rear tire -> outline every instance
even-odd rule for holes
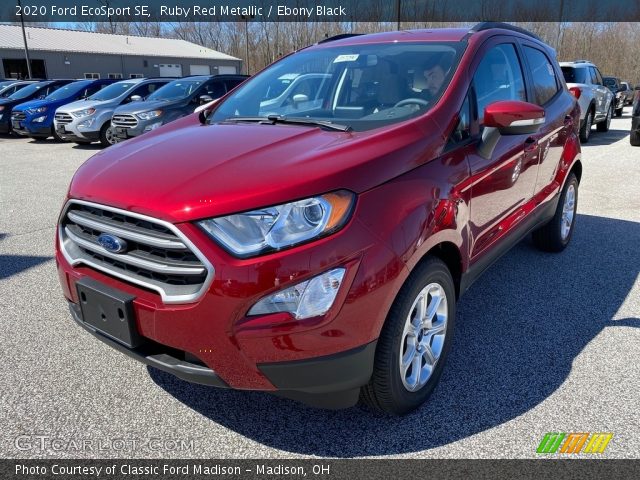
[[[577,209],[578,197],[578,180],[574,173],[570,173],[566,181],[559,199],[554,217],[545,225],[533,232],[533,240],[536,247],[544,251],[551,252],[560,252],[565,249],[571,240],[574,229]]]
[[[621,117],[623,113],[623,107],[620,107],[622,108],[616,110],[615,112],[615,116],[617,117]]]
[[[630,144],[633,146],[640,146],[640,132],[636,131],[632,131],[630,134]]]
[[[592,124],[593,124],[593,113],[590,108],[581,126],[579,132],[579,136],[581,143],[588,143],[590,137]]]
[[[390,310],[378,341],[372,376],[368,384],[361,389],[361,400],[372,409],[396,415],[405,414],[419,407],[430,395],[436,386],[442,373],[447,356],[451,347],[454,328],[456,303],[454,282],[446,264],[438,258],[429,257],[413,271],[399,292]]]

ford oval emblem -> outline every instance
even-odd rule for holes
[[[111,234],[103,233],[97,238],[98,242],[103,248],[109,252],[114,253],[123,253],[127,248],[127,242],[124,240]]]

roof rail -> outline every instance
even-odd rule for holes
[[[571,63],[592,63],[591,61],[587,60],[576,60]]]
[[[358,33],[348,33],[344,34],[340,34],[329,37],[324,39],[317,42],[317,44],[321,44],[339,40],[352,37],[363,35],[364,34]]]
[[[509,30],[517,32],[531,37],[537,40],[542,41],[540,37],[533,33],[527,30],[517,26],[510,24],[502,22],[480,22],[472,27],[470,30],[470,33],[478,32],[482,31],[496,28]]]

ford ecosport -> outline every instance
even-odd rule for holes
[[[206,110],[183,118],[133,140],[113,146],[89,159],[74,175],[59,221],[56,256],[60,281],[74,320],[97,338],[136,359],[189,381],[225,388],[268,391],[316,405],[335,408],[353,405],[359,398],[376,409],[400,415],[418,407],[431,393],[442,373],[454,333],[457,300],[477,277],[511,247],[532,231],[535,244],[545,251],[560,252],[571,242],[581,175],[578,104],[567,88],[553,50],[529,32],[504,24],[482,23],[473,28],[393,32],[329,39],[280,59]],[[307,91],[297,101],[269,104],[264,97],[284,76],[319,73],[321,99]]]

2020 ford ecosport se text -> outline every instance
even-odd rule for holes
[[[542,250],[561,251],[572,239],[580,178],[579,108],[565,84],[554,52],[537,38],[512,26],[484,23],[472,29],[391,32],[325,41],[283,58],[198,115],[191,115],[93,156],[74,175],[59,221],[56,255],[60,280],[75,321],[101,340],[139,360],[193,382],[228,388],[268,391],[316,405],[338,408],[352,405],[360,398],[376,409],[401,414],[420,406],[437,384],[452,343],[457,299],[487,267],[529,232]],[[263,103],[265,92],[285,74],[323,73],[322,99],[310,96],[277,106]]]

